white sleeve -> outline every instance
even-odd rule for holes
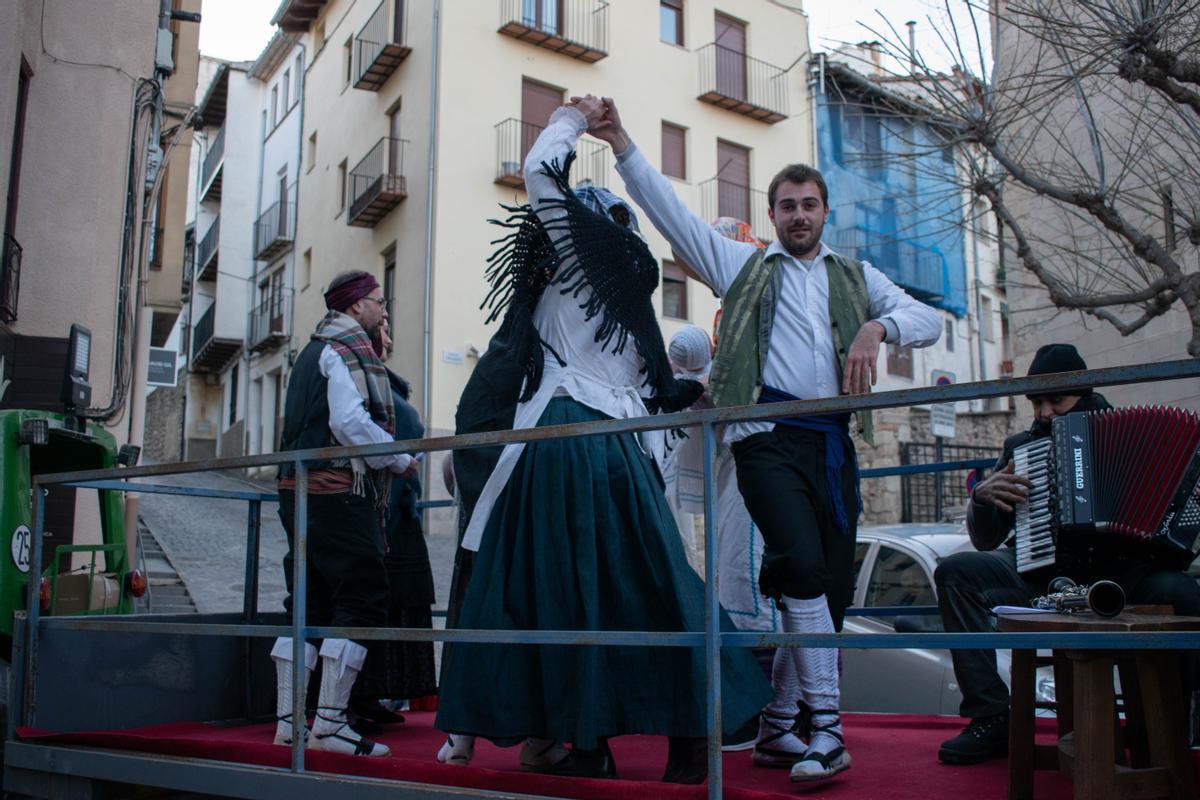
[[[654,168],[634,144],[630,143],[629,147],[617,157],[617,169],[630,196],[679,255],[717,295],[723,297],[746,261],[755,250],[754,245],[731,240],[714,231],[706,221],[691,211],[676,194],[669,181]]]
[[[862,262],[868,291],[870,316],[883,324],[889,335],[886,340],[904,347],[925,347],[937,342],[942,332],[941,319],[935,310],[913,298],[880,271],[867,262]],[[892,335],[892,326],[895,326],[895,336]]]
[[[394,442],[394,438],[372,420],[349,371],[342,359],[331,346],[327,345],[322,350],[319,362],[320,372],[327,380],[327,399],[330,429],[337,441],[346,446]],[[406,453],[366,457],[366,463],[373,469],[389,468],[394,472],[403,472],[413,459]]]
[[[565,215],[565,210],[559,207],[547,209],[542,207],[542,200],[560,198],[562,194],[553,178],[546,173],[542,165],[557,162],[561,166],[569,152],[575,149],[578,137],[587,129],[586,117],[574,107],[563,106],[553,111],[548,124],[530,148],[524,164],[524,180],[530,204],[545,225]]]

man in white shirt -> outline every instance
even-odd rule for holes
[[[388,317],[378,281],[368,272],[352,271],[336,275],[324,297],[329,310],[298,357],[289,379],[280,451],[393,442],[395,412],[386,370],[374,351],[371,339]],[[389,592],[382,523],[392,476],[414,473],[418,462],[407,454],[308,462],[307,497],[308,556],[306,613],[309,626],[386,627]],[[361,737],[347,722],[346,709],[355,682],[368,652],[362,644],[347,639],[325,639],[319,652],[324,664],[317,713],[307,747],[354,755],[387,756],[389,748]],[[277,667],[278,697],[276,744],[292,743],[292,639],[278,638],[271,653]],[[279,476],[280,516],[290,544],[293,540],[296,479],[291,464],[283,464]],[[319,651],[313,644],[305,644],[305,687]],[[288,592],[284,607],[291,611],[292,554],[283,561]]]
[[[611,144],[629,194],[678,253],[724,301],[721,339],[714,362],[710,392],[717,406],[816,398],[868,392],[875,379],[880,344],[885,341],[903,346],[927,346],[937,340],[942,326],[935,312],[909,296],[873,266],[840,256],[820,240],[828,212],[828,191],[819,171],[805,165],[786,166],[769,185],[769,214],[779,238],[764,251],[724,237],[689,210],[629,138],[611,98],[603,98],[607,112],[588,132]],[[853,558],[859,500],[854,448],[848,436],[849,414],[731,424],[724,433],[736,460],[739,488],[766,544],[761,583],[784,607],[784,627],[787,632],[822,633],[838,630],[853,590]],[[766,707],[760,727],[759,744],[771,749],[755,762],[790,767],[793,781],[822,781],[850,767],[838,712],[839,690],[835,648],[795,648],[792,652],[803,698],[811,713],[811,739],[805,750],[797,738],[796,709]],[[859,413],[860,431],[871,442],[870,413]]]

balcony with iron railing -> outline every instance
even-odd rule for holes
[[[202,186],[201,201],[219,201],[221,197],[221,192],[223,177],[224,145],[225,130],[222,126],[211,142],[203,162],[201,186]]]
[[[729,217],[749,224],[752,234],[762,242],[769,243],[775,239],[776,233],[768,214],[769,206],[767,193],[720,178],[711,178],[699,184],[701,199],[702,217],[710,223],[720,217]]]
[[[0,321],[8,323],[16,321],[21,266],[23,249],[11,234],[4,233],[2,243],[2,252],[0,252]]]
[[[219,257],[220,222],[219,214],[214,220],[201,240],[197,250],[196,267],[196,281],[215,281],[217,276]]]
[[[216,312],[217,306],[215,301],[200,318],[194,327],[192,334],[192,342],[190,371],[197,373],[221,373],[241,352],[244,343],[238,338],[216,336]]]
[[[501,19],[498,32],[588,63],[593,63],[608,56],[608,3],[603,0],[501,0]]]
[[[510,118],[496,124],[497,170],[493,183],[516,188],[524,188],[523,166],[526,155],[545,127]],[[597,186],[607,186],[609,182],[609,148],[598,142],[582,139],[577,142],[576,157],[571,169],[571,178],[574,185],[588,180]]]
[[[249,325],[249,348],[251,352],[261,352],[276,349],[290,338],[293,295],[292,290],[277,290],[274,294],[262,300],[250,314]]]
[[[269,207],[261,214],[255,224],[254,239],[255,259],[262,261],[268,261],[292,248],[295,236],[295,225],[296,205],[294,201],[296,188],[294,184],[288,191],[286,196]]]
[[[406,184],[403,168],[404,150],[407,140],[384,136],[355,166],[349,176],[349,206],[347,221],[349,225],[359,227],[373,227],[396,206],[407,197]]]
[[[743,52],[713,43],[700,48],[697,52],[700,66],[700,100],[767,123],[776,123],[788,118],[788,86],[786,70],[748,56]]]
[[[404,0],[383,0],[354,40],[354,88],[377,92],[412,51],[407,44],[407,18],[408,2]]]

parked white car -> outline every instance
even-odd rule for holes
[[[953,553],[973,550],[964,526],[946,523],[910,523],[859,528],[855,565],[856,577],[853,607],[919,606],[937,605],[933,574],[939,561]],[[841,684],[841,708],[847,711],[957,715],[961,698],[949,650],[915,649],[842,649],[843,673]],[[896,617],[846,616],[843,630],[856,633],[894,633]],[[1037,701],[1054,701],[1053,670],[1040,668],[1036,680]],[[939,616],[908,616],[902,624],[909,630],[942,631]],[[997,651],[998,669],[1006,683],[1009,676],[1010,650]]]

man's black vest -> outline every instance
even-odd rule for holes
[[[280,451],[287,451],[320,448],[338,445],[329,427],[329,412],[327,396],[327,380],[321,373],[319,361],[327,342],[313,339],[301,352],[290,375],[286,397],[282,432],[280,442]],[[280,464],[279,477],[290,477],[295,470],[291,463]],[[332,461],[309,462],[309,470],[332,467]]]

